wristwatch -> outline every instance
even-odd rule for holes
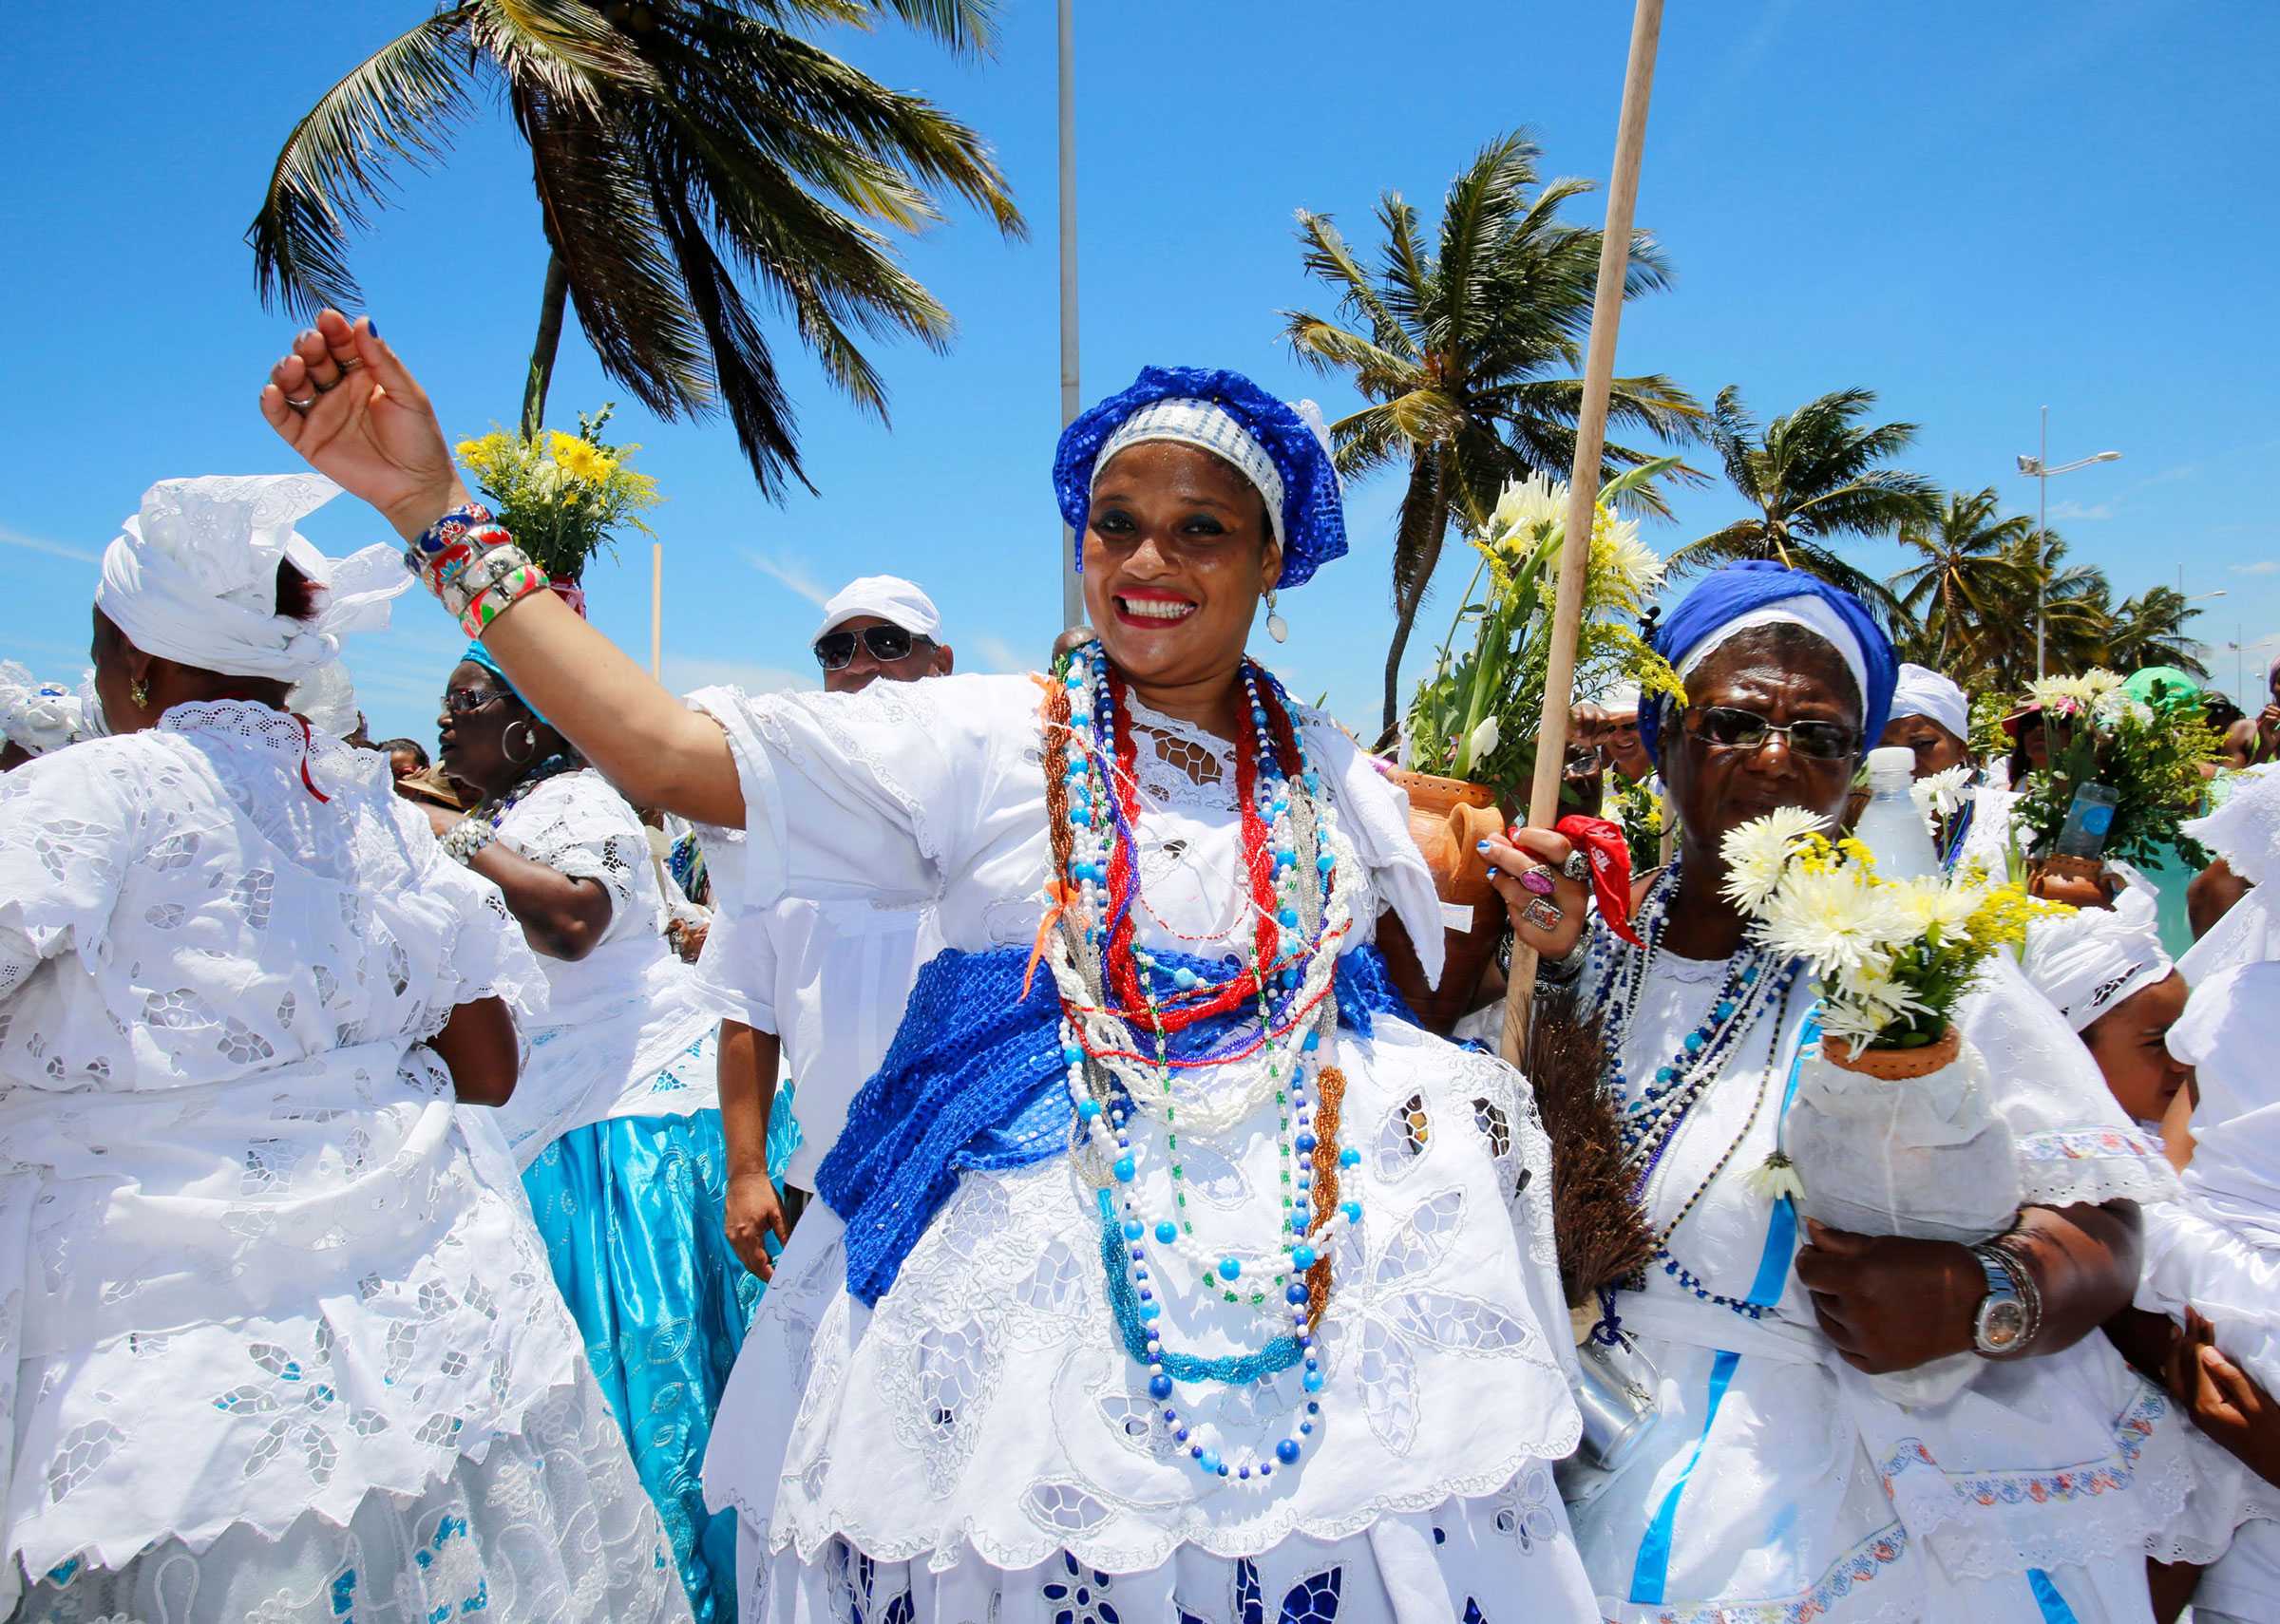
[[[1976,1351],[1984,1357],[1998,1358],[2019,1351],[2026,1342],[2030,1329],[2028,1309],[2020,1290],[2014,1262],[2001,1250],[1990,1244],[1979,1244],[1968,1249],[1985,1273],[1988,1292],[1977,1309],[1972,1329]]]

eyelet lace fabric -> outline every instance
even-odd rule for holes
[[[1579,1616],[1591,1605],[1543,1463],[1571,1449],[1579,1426],[1564,1372],[1570,1346],[1550,1235],[1548,1151],[1527,1086],[1512,1069],[1387,1018],[1368,1039],[1340,1035],[1346,1135],[1364,1161],[1343,1175],[1366,1212],[1358,1237],[1335,1262],[1320,1434],[1302,1463],[1264,1488],[1206,1482],[1176,1449],[1108,1309],[1093,1190],[1069,1157],[1008,1171],[969,1171],[867,1314],[847,1294],[840,1256],[788,1258],[761,1306],[714,1435],[707,1491],[738,1510],[770,1554],[765,1616],[974,1617],[924,1595],[898,1610],[880,1571],[961,1572],[1016,1616],[1083,1615],[1103,1573],[1134,1598],[1114,1615],[1154,1620],[1180,1575],[1213,1576],[1222,1599],[1192,1598],[1194,1616],[1218,1619],[1239,1562],[1302,1581],[1293,1564],[1344,1540],[1343,1612],[1324,1597],[1312,1616],[1386,1617],[1375,1543],[1452,1500],[1492,1539],[1501,1495],[1532,1484],[1537,1498],[1509,1519],[1532,1541],[1533,1561],[1505,1560],[1499,1616]],[[1036,686],[998,679],[940,679],[898,688],[891,707],[852,699],[700,700],[732,728],[753,831],[747,901],[767,900],[762,841],[780,827],[793,859],[830,867],[782,880],[843,897],[940,894],[943,935],[969,951],[1034,939],[1042,910],[1044,813]],[[1147,946],[1184,953],[1228,927],[1239,841],[1230,755],[1214,740],[1139,710]],[[1256,1254],[1277,1209],[1276,1109],[1270,1101],[1220,1131],[1179,1135],[1200,1244]],[[1305,721],[1377,895],[1414,898],[1413,877],[1431,892],[1396,795],[1345,741]],[[1205,1389],[1191,1407],[1237,1445],[1272,1442],[1298,1396],[1296,1369],[1259,1387]],[[1190,1281],[1166,1283],[1168,1318],[1206,1356],[1257,1342],[1258,1311],[1208,1297]],[[1143,1206],[1169,1204],[1160,1124],[1143,1118]],[[1472,1594],[1448,1577],[1455,1618]],[[1032,1569],[1061,1596],[1024,1588]],[[901,808],[926,807],[923,836]]]
[[[703,1002],[694,968],[679,959],[662,935],[667,912],[644,830],[631,805],[598,771],[583,769],[546,779],[512,808],[498,827],[499,841],[517,854],[574,878],[592,879],[607,893],[612,911],[599,939],[582,960],[539,957],[547,984],[547,1009],[515,1095],[492,1115],[521,1164],[527,1167],[554,1140],[591,1123],[618,1117],[684,1115],[717,1106],[717,1087],[709,1067],[674,1065],[714,1029],[714,1019]]]
[[[414,1498],[485,1452],[577,1371],[576,1341],[496,1135],[463,1133],[446,1070],[426,1043],[460,1003],[498,994],[527,1013],[543,1000],[540,972],[494,888],[441,856],[423,818],[391,791],[383,759],[318,739],[264,707],[179,707],[153,731],[78,745],[0,779],[0,941],[17,944],[0,1001],[0,1387],[8,1559],[37,1575],[75,1559],[116,1570],[156,1539],[201,1550],[236,1525],[276,1539],[306,1515],[343,1528],[374,1490]]]

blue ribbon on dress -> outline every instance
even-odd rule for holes
[[[1682,1497],[1700,1460],[1741,1355],[1720,1350],[1715,1355],[1707,1388],[1707,1401],[1701,1429],[1689,1459],[1658,1505],[1636,1557],[1630,1599],[1634,1604],[1660,1605],[1664,1601],[1676,1518]],[[1788,1276],[1796,1243],[1797,1218],[1793,1201],[1786,1195],[1775,1201],[1754,1282],[1745,1301],[1769,1308],[1778,1300]],[[1818,1008],[1804,1021],[1783,1093],[1780,1120],[1784,1119],[1800,1083],[1802,1059],[1808,1048],[1819,1038]]]
[[[1034,1164],[1068,1152],[1074,1117],[1059,1036],[1060,1006],[1051,975],[1038,974],[1024,995],[1028,950],[1004,946],[980,953],[945,950],[922,970],[886,1058],[851,1103],[844,1130],[817,1171],[817,1193],[844,1220],[847,1288],[860,1301],[872,1306],[892,1286],[903,1260],[967,1170],[1000,1171]],[[1416,1022],[1393,987],[1381,954],[1366,945],[1338,958],[1334,985],[1340,1026],[1365,1038],[1378,1014]],[[1247,1011],[1197,1023],[1167,1043],[1174,1059],[1201,1055],[1254,1016]],[[1213,981],[1234,974],[1241,962],[1155,951],[1155,962],[1167,975],[1184,968]]]

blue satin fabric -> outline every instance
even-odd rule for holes
[[[882,1069],[856,1094],[842,1133],[818,1170],[818,1195],[844,1219],[846,1283],[852,1295],[872,1306],[890,1288],[902,1261],[967,1169],[1000,1170],[1032,1164],[1067,1152],[1074,1115],[1059,1036],[1060,1006],[1052,975],[1040,967],[1023,993],[1030,954],[1007,946],[980,953],[945,950],[922,969]],[[1393,987],[1379,951],[1367,945],[1339,958],[1334,984],[1340,1025],[1366,1038],[1375,1015],[1416,1021]],[[1192,1027],[1168,1040],[1174,1056],[1202,1052],[1252,1014],[1247,1010]],[[1237,959],[1202,959],[1159,950],[1154,958],[1168,974],[1188,967],[1209,979],[1232,974]]]
[[[764,1287],[731,1250],[724,1234],[728,1156],[717,1109],[689,1115],[613,1119],[574,1130],[548,1145],[522,1176],[558,1287],[572,1313],[602,1392],[625,1435],[640,1479],[659,1513],[697,1624],[733,1624],[735,1617],[735,1515],[706,1513],[700,1472],[720,1396]],[[780,1091],[771,1118],[770,1165],[777,1174],[798,1137],[787,1091]],[[710,1041],[687,1064],[710,1066]]]

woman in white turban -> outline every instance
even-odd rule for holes
[[[404,577],[389,548],[327,560],[293,526],[335,488],[305,476],[165,481],[104,556],[94,618],[95,688],[111,731],[0,777],[0,1614],[20,1624],[162,1617],[173,1624],[334,1624],[348,1617],[687,1620],[658,1524],[580,1350],[504,1150],[459,1106],[503,1103],[519,1075],[513,1005],[543,982],[494,889],[446,859],[376,755],[345,746],[281,707],[291,685],[335,656],[348,631],[381,625]]]
[[[0,661],[0,772],[8,771],[28,761],[87,736],[86,703],[79,693],[57,683],[37,681],[26,668],[13,661]]]
[[[2062,1014],[2089,1049],[2118,1104],[2139,1126],[2156,1134],[2185,1081],[2185,1067],[2171,1054],[2165,1039],[2186,1009],[2187,983],[2161,945],[2155,894],[2135,881],[2126,885],[2110,910],[2087,909],[2031,926],[2022,967],[2027,978]]]
[[[1883,747],[1909,747],[1914,758],[1913,775],[1936,822],[1938,850],[1946,866],[1953,867],[1969,842],[1982,800],[1994,793],[1977,784],[1969,754],[1969,703],[1960,687],[1944,674],[1924,666],[1905,662],[1898,667],[1891,716],[1879,740]],[[1998,802],[1992,811],[2001,820],[2008,805]]]

